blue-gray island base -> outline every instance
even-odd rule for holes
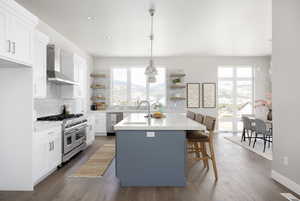
[[[121,186],[186,186],[186,139],[185,131],[179,130],[144,131],[142,130],[118,130],[116,134],[116,174],[120,181]],[[153,137],[153,132],[155,133]]]

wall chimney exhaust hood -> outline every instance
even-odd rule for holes
[[[52,82],[56,84],[65,85],[78,85],[78,83],[61,73],[61,60],[62,59],[61,49],[57,47],[53,44],[49,44],[47,47],[47,75],[48,81]]]

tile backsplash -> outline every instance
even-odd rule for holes
[[[60,98],[61,96],[61,89],[60,85],[53,84],[48,82],[47,87],[47,97],[42,99],[35,99],[34,102],[34,108],[36,113],[36,117],[40,117],[45,116],[60,114],[62,111],[62,105],[68,105],[72,113],[82,113],[83,111],[83,100],[81,99],[64,99]]]

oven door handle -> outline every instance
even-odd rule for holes
[[[87,127],[87,123],[82,123],[80,124],[79,124],[73,127],[65,128],[65,131],[68,132],[71,130],[72,131],[78,128],[82,129],[80,128],[86,128]]]
[[[83,125],[85,126],[82,126],[78,128],[74,128],[70,131],[68,131],[64,134],[67,135],[73,134],[85,129],[87,126],[88,125]]]

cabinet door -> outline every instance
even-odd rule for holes
[[[95,132],[98,133],[106,133],[106,115],[104,112],[103,114],[99,114],[95,115]]]
[[[33,176],[34,182],[36,182],[41,178],[48,173],[48,165],[49,167],[48,160],[48,153],[50,149],[50,145],[48,141],[48,139],[45,133],[34,133],[34,137],[33,162]]]
[[[46,97],[47,89],[47,77],[46,60],[46,56],[47,52],[46,51],[46,47],[48,42],[47,38],[43,35],[43,37],[40,32],[39,34],[38,31],[35,35],[34,39],[34,43],[33,47],[34,51],[33,50],[34,56],[33,55],[34,61],[33,67],[34,89],[34,97],[37,98],[44,98]],[[45,38],[47,39],[43,39],[43,38]]]
[[[61,148],[62,144],[61,143],[61,131],[57,130],[49,132],[49,142],[50,146],[49,153],[49,170],[52,170],[56,168],[61,162],[62,153]]]
[[[10,31],[13,35],[12,40],[12,53],[14,58],[19,61],[25,64],[32,65],[32,46],[31,48],[32,36],[33,28],[28,24],[26,23],[21,19],[17,17],[12,16],[11,19]]]
[[[8,56],[10,52],[9,41],[7,37],[8,25],[8,16],[6,12],[0,8],[0,55],[3,56],[7,57]]]

